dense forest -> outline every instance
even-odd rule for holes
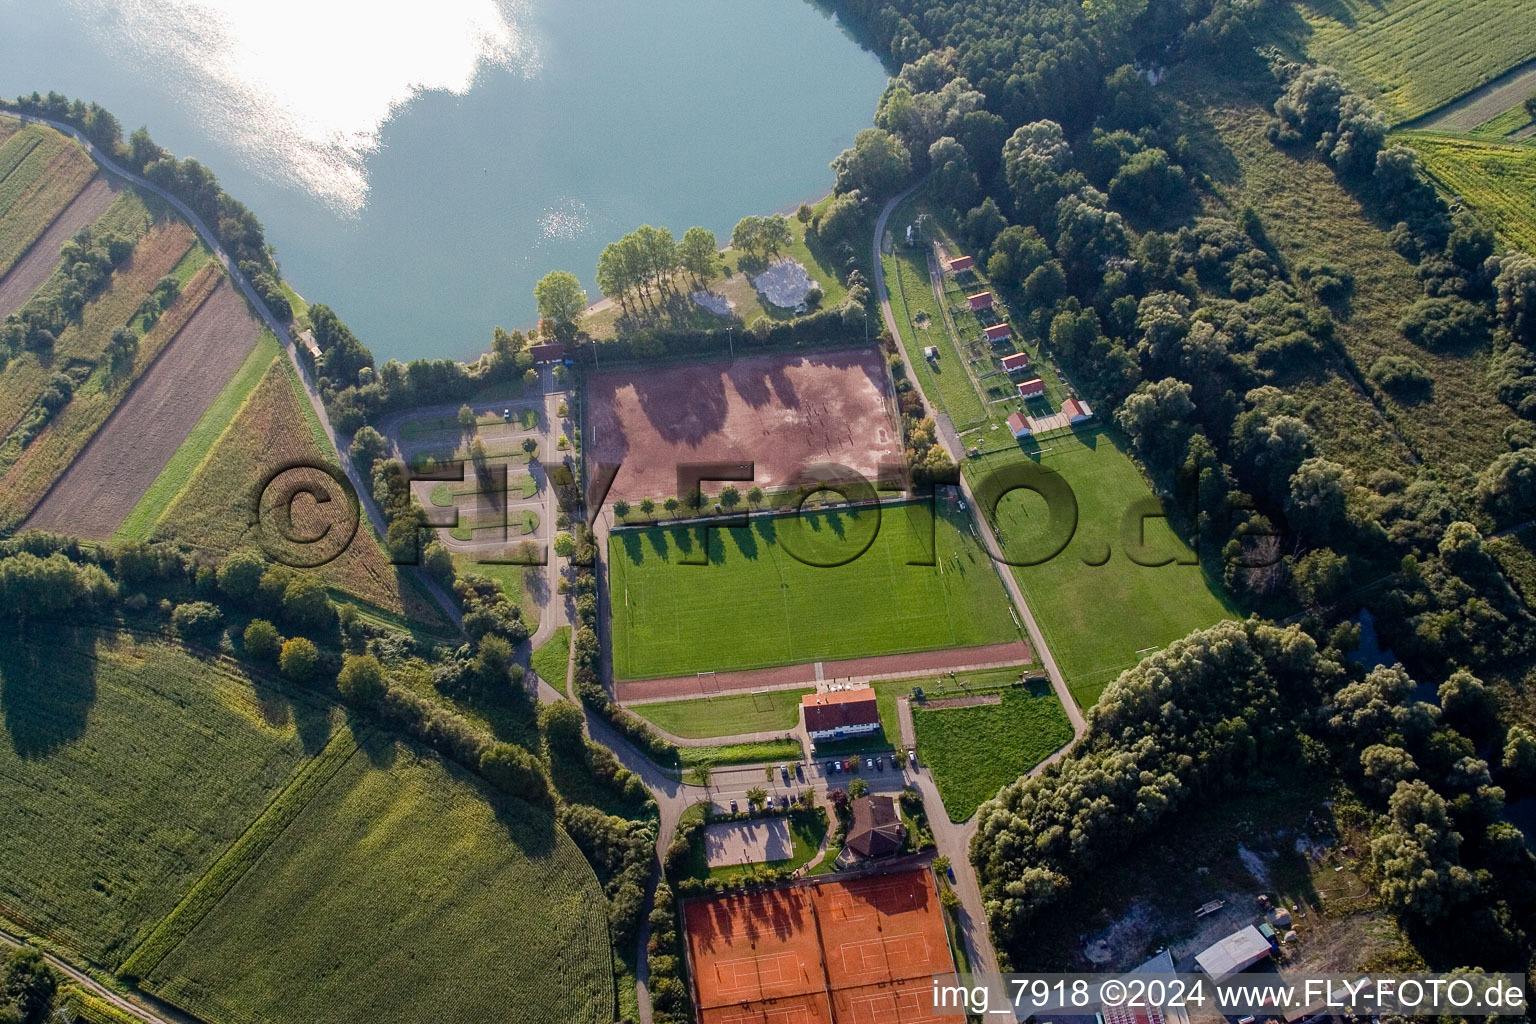
[[[1422,291],[1396,328],[1426,352],[1493,350],[1486,392],[1528,419],[1536,415],[1536,259],[1500,248],[1488,226],[1440,198],[1409,147],[1389,142],[1384,119],[1332,69],[1292,62],[1264,44],[1266,22],[1287,7],[1278,0],[1045,0],[960,3],[846,0],[839,5],[901,69],[881,99],[872,128],[834,162],[838,199],[813,227],[831,234],[921,178],[993,279],[1026,312],[1027,329],[1111,417],[1207,565],[1235,600],[1256,615],[1299,621],[1286,630],[1256,624],[1219,626],[1151,657],[1107,690],[1073,756],[987,804],[974,848],[994,931],[1005,953],[1039,916],[1114,854],[1148,837],[1193,800],[1231,791],[1283,752],[1329,772],[1373,814],[1368,862],[1381,898],[1435,966],[1523,967],[1529,963],[1536,861],[1502,813],[1505,801],[1532,793],[1532,730],[1524,713],[1536,619],[1485,546],[1485,536],[1530,520],[1536,491],[1536,429],[1506,430],[1508,451],[1466,477],[1429,464],[1384,466],[1362,479],[1330,457],[1294,387],[1328,364],[1354,367],[1338,340],[1336,308],[1353,290],[1355,268],[1319,260],[1295,265],[1280,257],[1258,212],[1214,205],[1199,152],[1157,82],[1180,65],[1202,63],[1273,83],[1269,142],[1281,155],[1322,161],[1416,267]],[[1364,606],[1404,665],[1367,671],[1347,657],[1360,638],[1351,618]],[[1416,361],[1395,355],[1370,367],[1372,384],[1398,395],[1429,385]],[[1412,698],[1416,679],[1439,685],[1438,703]],[[1435,937],[1450,922],[1477,922],[1453,943]]]

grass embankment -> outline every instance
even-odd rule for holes
[[[881,511],[837,511],[754,519],[749,527],[734,529],[683,527],[617,531],[609,539],[615,670],[619,678],[646,678],[710,670],[730,670],[1018,640],[1001,581],[960,515],[944,510],[935,517],[925,504],[889,505]],[[683,559],[706,560],[707,565],[682,564]],[[937,565],[908,564],[937,558]]]
[[[1005,670],[1001,679],[986,678],[989,674],[971,673],[969,690],[975,691],[1002,684],[1001,703],[942,708],[913,706],[913,721],[919,758],[931,771],[950,819],[958,823],[971,817],[982,802],[992,797],[1004,785],[1019,778],[1071,739],[1073,732],[1069,719],[1048,684],[1036,692],[1006,685],[1017,671]]]
[[[803,695],[814,692],[812,688],[727,695],[698,699],[652,703],[630,706],[629,710],[666,731],[685,738],[707,738],[760,732],[793,730],[798,722],[800,701]]]
[[[1313,60],[1339,68],[1357,89],[1375,99],[1392,123],[1400,123],[1433,111],[1536,55],[1536,23],[1525,0],[1479,0],[1474,4],[1457,0],[1334,0],[1330,3],[1297,8],[1306,19],[1305,29],[1296,38]]]
[[[1458,196],[1476,210],[1498,233],[1503,241],[1529,252],[1536,251],[1536,144],[1465,138],[1413,131],[1402,136],[1419,154],[1426,167],[1448,195]]]
[[[1126,547],[1141,513],[1159,507],[1146,481],[1112,432],[1097,427],[1051,438],[1027,454],[1017,448],[967,462],[965,469],[978,489],[978,502],[986,503],[981,482],[1011,463],[1034,461],[1064,478],[1077,499],[1077,525],[1064,550],[1040,564],[1012,569],[1077,702],[1087,708],[1118,673],[1138,661],[1144,653],[1232,614],[1210,587],[1197,563],[1194,554],[1162,518],[1139,519],[1145,534],[1136,557],[1149,564],[1172,558],[1172,564],[1152,568],[1132,561]],[[992,522],[1004,554],[1018,562],[1044,558],[1062,537],[1060,524],[1049,524],[1044,501],[1031,491],[1012,491],[1000,500]]]
[[[147,987],[215,1024],[262,1020],[285,1024],[322,1019],[339,1022],[507,1019],[604,1024],[613,1016],[613,986],[605,901],[590,865],[548,814],[489,792],[481,783],[406,745],[363,735],[359,750],[328,780],[215,906],[148,975]]]
[[[0,862],[0,905],[27,928],[110,966],[119,963],[244,831],[308,756],[325,745],[334,726],[332,709],[309,696],[195,658],[175,647],[86,632],[59,632],[0,642],[0,682],[4,696],[4,725],[0,748]]]
[[[251,530],[251,510],[256,490],[274,468],[297,465],[339,465],[291,366],[285,359],[272,362],[257,385],[156,526],[199,547],[225,551],[255,543]],[[364,519],[346,551],[314,572],[324,583],[436,634],[452,631],[433,602],[418,591],[412,581],[390,563]]]
[[[182,491],[281,352],[278,342],[270,332],[264,332],[261,339],[220,395],[204,414],[183,443],[115,534],[113,540],[147,540],[159,518]]]
[[[792,739],[775,740],[716,746],[698,747],[689,746],[679,747],[679,764],[684,771],[706,765],[712,767],[739,764],[800,761],[803,757],[803,751],[799,742]]]
[[[532,670],[542,679],[557,691],[566,692],[566,687],[570,657],[572,628],[568,626],[559,626],[548,639],[532,652],[530,662]]]

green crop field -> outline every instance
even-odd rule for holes
[[[215,1024],[388,1022],[514,1020],[536,1024],[603,1023],[613,1020],[614,1001],[605,900],[591,866],[547,813],[498,796],[461,771],[402,743],[361,735],[359,748],[195,927],[148,974],[147,987]]]
[[[964,514],[945,510],[935,517],[924,504],[905,504],[875,510],[808,513],[802,516],[755,518],[745,529],[657,528],[615,531],[609,541],[615,674],[626,680],[710,670],[732,670],[1018,640],[1003,587],[989,558],[971,536]],[[707,564],[682,564],[685,558],[704,559],[708,533]],[[907,564],[936,557],[937,565]]]
[[[1071,723],[1051,689],[1047,686],[1033,696],[1027,689],[1008,687],[1001,691],[1002,703],[946,708],[913,707],[913,724],[920,761],[929,767],[951,821],[961,822],[971,817],[982,802],[993,797],[1002,786],[1017,779],[1073,738]],[[1004,685],[1017,675],[1016,670],[1003,670],[996,682]],[[971,673],[972,687],[985,685],[984,673]]]
[[[1426,114],[1495,78],[1510,68],[1536,57],[1536,25],[1526,0],[1332,0],[1302,7],[1310,34],[1301,41],[1313,60],[1338,67],[1355,86],[1373,97],[1391,122],[1400,123]]]
[[[1118,673],[1138,661],[1144,649],[1160,646],[1230,615],[1225,603],[1208,586],[1199,564],[1170,564],[1152,569],[1132,562],[1122,541],[1125,522],[1136,523],[1138,510],[1157,506],[1143,475],[1108,431],[1099,427],[1045,440],[1043,450],[1033,445],[1042,466],[1061,475],[1076,496],[1077,526],[1064,550],[1040,564],[1012,570],[1078,703],[1087,708]],[[1044,500],[1030,491],[1014,491],[1000,500],[993,525],[1006,555],[1022,561],[1045,558],[1058,535],[1053,525],[1048,533]],[[1192,560],[1194,555],[1162,518],[1143,519],[1145,534],[1141,561]],[[1018,448],[967,462],[966,469],[981,502],[986,489],[980,482],[1010,464],[1035,461]]]
[[[1422,158],[1427,169],[1447,192],[1459,196],[1487,220],[1505,241],[1529,251],[1536,251],[1536,144],[1499,142],[1415,132],[1403,136]]]
[[[808,688],[727,695],[698,699],[630,705],[629,710],[672,734],[688,738],[706,738],[760,732],[793,730],[798,722],[798,709],[802,696],[815,690]]]
[[[323,748],[332,732],[333,709],[310,697],[204,662],[174,647],[81,631],[0,640],[0,700],[5,714],[0,742],[0,909],[29,928],[105,964],[116,965],[242,832],[311,752]]]

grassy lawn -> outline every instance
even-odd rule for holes
[[[510,601],[520,609],[531,630],[537,627],[537,612],[527,591],[527,574],[532,567],[478,562],[471,556],[463,554],[453,554],[457,573],[474,573],[488,577],[498,582]]]
[[[629,710],[672,734],[688,738],[706,738],[758,732],[793,730],[798,722],[798,709],[802,695],[814,692],[812,688],[733,694],[707,698],[653,703],[630,706]]]
[[[1156,502],[1144,478],[1109,430],[1097,428],[1049,439],[1025,453],[1019,447],[966,462],[980,502],[987,502],[981,481],[1010,464],[1033,461],[1060,474],[1075,493],[1078,515],[1075,532],[1062,552],[1038,565],[1012,569],[1078,704],[1088,708],[1117,673],[1138,661],[1145,649],[1160,646],[1232,614],[1208,586],[1199,564],[1170,564],[1150,569],[1130,561],[1121,538],[1126,515],[1143,502]],[[1045,502],[1033,492],[1015,491],[1002,497],[992,521],[1006,555],[1022,561],[1044,558],[1060,536],[1054,527],[1048,538]],[[1193,554],[1162,518],[1143,519],[1145,534],[1141,561],[1193,560]]]
[[[1536,26],[1525,0],[1479,0],[1473,4],[1455,0],[1333,0],[1298,8],[1307,18],[1297,37],[1313,60],[1338,67],[1356,87],[1374,98],[1392,123],[1410,120],[1446,104],[1536,55]]]
[[[566,688],[567,672],[569,662],[572,630],[570,626],[559,626],[550,638],[532,652],[530,665],[533,671],[542,679],[557,690],[564,692]]]
[[[1023,688],[1009,687],[1001,691],[1002,704],[944,708],[914,707],[913,712],[919,758],[931,771],[951,821],[960,822],[970,818],[982,802],[993,797],[1004,784],[1014,781],[1072,738],[1072,725],[1048,684],[1036,696]]]
[[[1536,251],[1536,144],[1464,138],[1425,132],[1414,132],[1401,135],[1419,154],[1426,167],[1447,194],[1459,196],[1488,221],[1504,241],[1529,251]]]
[[[214,1024],[261,1020],[285,1024],[323,1019],[337,1022],[506,1019],[604,1024],[613,1019],[614,999],[605,900],[590,865],[548,814],[494,793],[472,777],[408,745],[373,736],[359,736],[359,748],[295,815],[291,823],[147,976],[146,987]]]
[[[113,540],[147,540],[160,517],[172,504],[248,398],[281,351],[274,335],[264,330],[261,339],[220,395],[204,414],[177,451],[115,534]]]
[[[615,669],[618,678],[643,678],[1012,641],[1018,638],[1003,588],[987,556],[975,542],[962,515],[945,509],[935,518],[925,504],[887,506],[880,510],[818,512],[799,517],[756,518],[747,528],[707,530],[699,527],[620,530],[609,536]],[[932,536],[938,565],[907,564],[933,557],[927,549]],[[707,564],[682,564],[683,558],[705,559]]]
[[[103,964],[116,966],[246,828],[312,753],[324,747],[334,727],[334,711],[312,695],[283,688],[192,657],[176,647],[87,631],[45,631],[24,642],[8,635],[0,645],[0,684],[5,712],[0,744],[0,903],[30,928]]]
[[[793,810],[787,817],[792,843],[791,857],[762,863],[767,867],[789,869],[797,868],[809,861],[820,848],[829,828],[828,816],[822,808],[811,811]],[[708,868],[705,845],[701,839],[695,846],[688,876],[700,879],[731,879],[751,874],[758,864],[734,865]]]
[[[450,507],[456,504],[458,498],[478,493],[480,487],[472,480],[465,483],[441,482],[432,488],[429,498],[432,505],[439,507]],[[531,475],[521,475],[508,478],[507,489],[509,495],[515,495],[525,500],[534,497],[537,492],[537,484]]]
[[[987,422],[987,411],[965,370],[933,293],[928,275],[926,250],[898,246],[895,252],[881,257],[893,308],[917,382],[925,394],[949,415],[957,430],[967,430]],[[922,351],[929,346],[935,346],[940,353],[937,361],[925,358]]]
[[[790,739],[769,741],[702,747],[685,746],[679,748],[679,765],[684,771],[703,765],[716,766],[765,762],[781,762],[799,761],[804,757],[800,742]]]

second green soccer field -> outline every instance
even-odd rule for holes
[[[887,505],[879,511],[836,511],[754,519],[750,526],[731,529],[684,527],[616,531],[609,539],[613,648],[617,678],[632,679],[754,668],[1020,640],[997,570],[975,540],[964,514],[941,510],[935,519],[927,504]]]

